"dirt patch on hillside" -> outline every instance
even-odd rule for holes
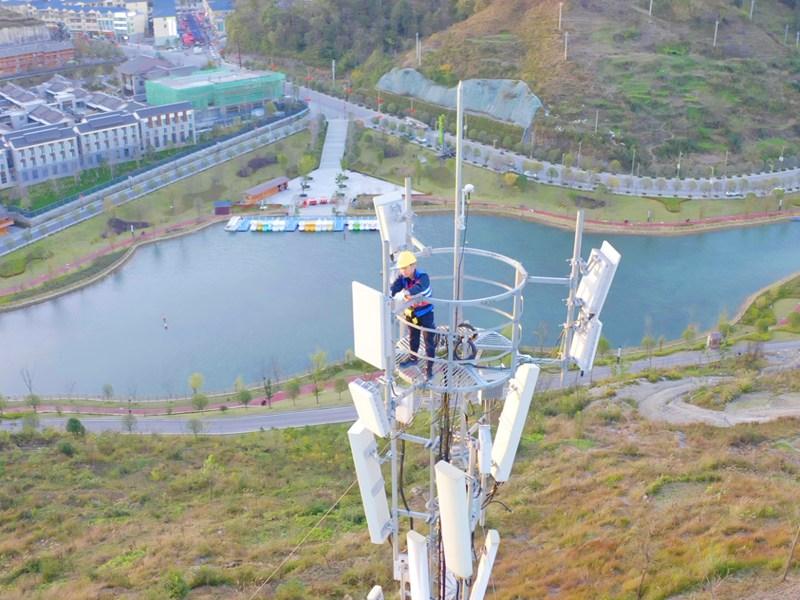
[[[576,207],[579,208],[592,209],[596,209],[601,208],[606,206],[606,201],[597,199],[591,197],[583,196],[577,196],[573,199]]]

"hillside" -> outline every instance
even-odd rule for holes
[[[557,30],[558,0],[496,0],[488,8],[426,41],[423,69],[433,79],[479,77],[520,77],[529,83],[551,113],[537,124],[536,154],[559,162],[563,153],[577,154],[579,140],[585,165],[607,169],[611,160],[617,160],[622,171],[630,170],[633,146],[644,173],[674,176],[678,158],[682,157],[681,174],[708,176],[712,165],[718,175],[727,167],[731,170],[776,168],[797,162],[800,134],[796,113],[800,107],[800,53],[795,45],[799,9],[794,1],[758,3],[752,22],[748,17],[749,2],[678,0],[655,2],[653,18],[648,18],[646,0],[585,0],[564,2],[562,28],[568,34],[569,60],[565,62],[563,34]],[[712,47],[716,16],[720,17],[717,48]],[[599,115],[598,134],[594,134],[595,117]],[[788,24],[787,45],[782,42]]]
[[[753,20],[749,18],[750,1],[742,0],[662,0],[654,2],[654,16],[648,17],[648,0],[570,0],[564,3],[561,33],[557,27],[559,0],[511,0],[434,2],[438,19],[426,18],[415,1],[381,2],[385,16],[351,27],[346,19],[350,2],[345,3],[337,20],[303,18],[307,39],[316,46],[293,44],[290,36],[269,35],[276,40],[266,50],[248,42],[248,48],[270,56],[291,56],[321,67],[332,58],[342,61],[342,77],[351,66],[350,80],[359,93],[373,94],[376,77],[391,66],[415,66],[413,33],[418,29],[424,37],[423,73],[442,84],[454,84],[460,77],[523,78],[546,106],[537,119],[534,155],[560,163],[563,155],[580,156],[583,167],[630,172],[636,147],[636,171],[655,176],[674,176],[680,159],[680,176],[704,176],[749,170],[767,170],[800,164],[800,50],[795,43],[800,21],[800,1],[757,2]],[[321,11],[327,2],[313,2],[272,13],[267,21]],[[355,44],[323,43],[335,29],[343,37],[350,31]],[[569,33],[569,59],[564,61],[564,34]],[[719,17],[718,44],[713,46],[715,20]],[[409,21],[399,20],[408,7]],[[314,36],[321,26],[324,35]]]
[[[344,425],[253,433],[245,436],[173,437],[129,435],[0,434],[0,595],[5,599],[145,598],[234,599],[271,598],[282,600],[362,598],[375,582],[392,588],[389,547],[369,545]],[[792,597],[798,592],[798,568],[791,570],[789,587],[777,584],[797,523],[797,485],[800,472],[800,443],[796,420],[726,429],[653,424],[639,415],[629,387],[625,384],[602,389],[537,394],[511,480],[502,487],[489,511],[487,526],[499,529],[502,539],[494,576],[493,598],[631,599],[704,598],[761,600]],[[749,384],[797,391],[800,380],[796,371],[759,380],[746,356],[716,372],[756,379]],[[424,500],[427,455],[408,454],[405,480],[409,503]],[[413,432],[428,430],[420,415]]]

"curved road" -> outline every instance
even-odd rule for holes
[[[356,418],[354,406],[344,406],[274,414],[236,417],[226,417],[199,419],[202,424],[202,433],[216,435],[231,435],[271,429],[278,429],[316,425],[354,422]],[[133,433],[151,434],[153,433],[174,435],[194,433],[189,429],[190,419],[178,417],[137,417]],[[89,417],[80,419],[87,430],[94,433],[109,431],[123,433],[127,432],[121,417]],[[68,417],[40,417],[40,428],[54,428],[63,430]],[[0,424],[0,430],[17,431],[21,429],[21,422],[4,420]]]
[[[500,172],[510,169],[523,172],[526,163],[540,165],[535,171],[538,180],[554,185],[586,190],[593,189],[601,183],[614,193],[624,195],[659,197],[673,197],[689,199],[716,198],[738,198],[743,200],[746,194],[752,193],[758,196],[767,196],[777,188],[789,192],[800,191],[800,168],[767,172],[704,178],[655,177],[639,176],[623,173],[616,174],[605,172],[596,173],[528,157],[470,140],[464,140],[465,161]],[[347,118],[364,120],[366,126],[377,128],[371,121],[375,117],[381,119],[380,123],[394,122],[398,126],[404,119],[390,115],[300,86],[297,90],[298,96],[308,101],[312,113],[321,113],[330,118]],[[429,129],[424,133],[426,145],[435,146],[436,131]],[[445,133],[445,140],[454,147],[455,137]],[[287,89],[295,89],[288,82]],[[386,133],[393,133],[384,127]]]
[[[703,422],[718,426],[729,426],[743,421],[758,422],[785,416],[800,416],[800,408],[782,406],[737,409],[736,414],[709,411],[681,402],[680,397],[692,388],[710,381],[697,379],[645,384],[625,388],[637,401],[643,414],[655,420],[672,420],[676,423]],[[352,422],[357,418],[353,405],[339,407],[323,408],[263,415],[250,415],[199,419],[204,434],[221,435],[239,434],[263,430]],[[137,416],[134,433],[191,434],[190,423],[194,418],[185,416],[153,417]],[[800,368],[800,341],[764,343],[762,348],[771,365],[767,370]],[[718,352],[685,351],[662,357],[653,357],[652,368],[666,368],[711,362],[721,358]],[[97,433],[105,431],[126,432],[121,416],[80,418],[87,430]],[[566,386],[590,384],[592,378],[599,380],[611,375],[611,367],[598,367],[591,375],[581,376],[574,371],[568,378]],[[559,375],[542,375],[537,386],[538,391],[561,388]],[[40,417],[40,427],[63,429],[68,417],[49,417]],[[650,368],[650,361],[645,359],[625,364],[629,373],[641,372]],[[0,430],[17,431],[23,427],[18,420],[0,420]],[[740,343],[730,349],[729,354],[747,351],[748,343]]]

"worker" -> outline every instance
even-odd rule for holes
[[[431,288],[429,276],[424,272],[417,269],[417,261],[415,255],[409,251],[401,251],[398,256],[396,264],[400,274],[390,287],[393,296],[403,291],[403,297],[406,301],[415,296],[422,296],[404,311],[404,316],[409,325],[409,346],[411,353],[408,359],[400,363],[400,368],[406,368],[417,363],[417,355],[420,344],[420,334],[422,330],[424,339],[426,356],[430,359],[434,358],[435,348],[434,319],[433,304],[423,298],[431,298]],[[425,380],[431,380],[433,364],[432,360],[426,360]]]

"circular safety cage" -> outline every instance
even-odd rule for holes
[[[431,297],[414,297],[409,301],[396,300],[393,307],[395,327],[391,335],[395,343],[395,356],[401,376],[410,383],[424,385],[435,392],[446,393],[473,392],[501,388],[512,376],[516,367],[522,331],[523,293],[528,278],[527,271],[518,261],[494,252],[466,247],[459,249],[455,257],[453,248],[434,248],[420,254],[418,270],[428,273],[431,283]],[[434,327],[424,327],[408,310],[421,301],[433,303]],[[410,350],[409,337],[417,337],[408,329],[419,330],[420,343],[415,353]],[[433,343],[435,356],[430,358],[425,348]]]

